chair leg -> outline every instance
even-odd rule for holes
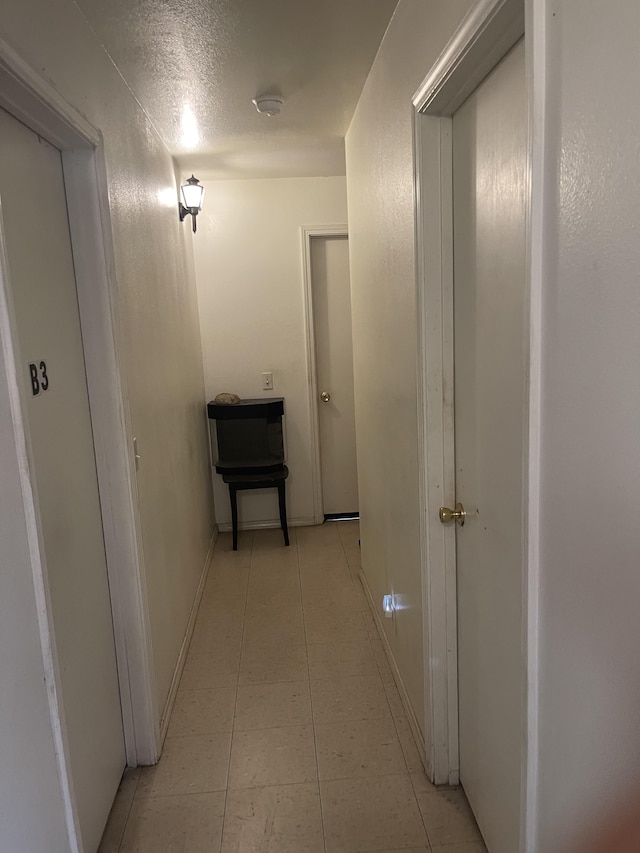
[[[238,523],[237,500],[237,491],[233,484],[229,484],[230,502],[231,506],[232,522],[233,551],[237,551],[238,533]]]
[[[278,495],[281,527],[283,532],[284,538],[285,546],[289,546],[289,539],[287,523],[286,506],[285,481],[283,480],[278,482]]]

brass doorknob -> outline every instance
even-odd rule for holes
[[[455,521],[461,526],[463,526],[465,521],[466,513],[462,504],[461,503],[457,503],[454,511],[447,507],[440,507],[439,516],[441,523],[446,524]]]
[[[331,396],[329,392],[325,391],[322,391],[320,397],[321,395],[321,400],[326,403],[330,401]]]

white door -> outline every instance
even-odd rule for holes
[[[458,110],[453,119],[454,236],[455,422],[456,498],[468,513],[463,527],[457,526],[460,778],[491,853],[517,853],[519,848],[521,777],[524,724],[524,673],[522,640],[523,552],[523,483],[526,436],[525,223],[528,195],[526,162],[527,114],[524,69],[524,42],[519,43]]]
[[[323,514],[327,517],[358,514],[358,491],[356,457],[352,334],[348,238],[344,236],[311,237],[311,278],[316,356],[316,371],[319,397],[318,406]]]
[[[96,851],[125,763],[124,743],[109,592],[87,386],[60,152],[0,109],[0,191],[8,265],[18,340],[17,361],[22,372],[32,479],[35,488],[49,589],[73,784],[85,851]]]

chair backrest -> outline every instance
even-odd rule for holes
[[[236,404],[230,405],[208,404],[208,415],[210,420],[215,420],[216,428],[211,430],[212,451],[217,447],[216,471],[221,474],[242,473],[267,473],[282,470],[285,463],[282,420],[284,412],[284,398],[266,398],[257,400],[242,400]]]

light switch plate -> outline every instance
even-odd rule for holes
[[[262,372],[262,390],[273,390],[273,375],[272,371]]]

